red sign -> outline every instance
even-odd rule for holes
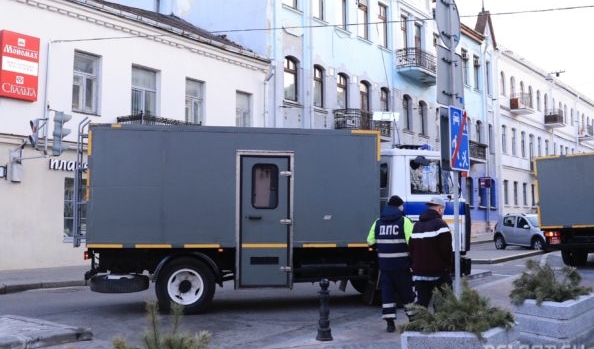
[[[38,38],[6,30],[0,31],[0,96],[31,101],[37,101],[38,86],[40,39]]]

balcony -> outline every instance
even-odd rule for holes
[[[486,162],[486,150],[488,146],[485,144],[480,143],[475,141],[469,140],[469,145],[470,157],[472,163],[474,161],[479,162]]]
[[[535,113],[531,106],[531,97],[529,93],[518,93],[512,95],[510,99],[510,109],[512,114],[517,115],[523,115]]]
[[[564,124],[563,111],[560,109],[550,109],[545,111],[544,122],[545,126],[551,128],[556,128],[563,127],[566,125]]]
[[[408,48],[406,49],[401,49],[396,51],[397,71],[401,74],[421,84],[428,86],[432,86],[436,84],[436,56],[417,48]]]
[[[380,132],[380,135],[384,141],[390,140],[392,135],[392,121],[376,121],[372,120],[372,113],[361,109],[337,109],[333,111],[334,117],[334,129],[349,129],[372,130],[376,130]]]
[[[594,126],[592,125],[587,125],[584,127],[580,128],[580,130],[578,134],[578,139],[581,141],[589,141],[594,139]]]

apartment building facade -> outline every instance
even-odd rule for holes
[[[268,60],[227,39],[209,34],[176,17],[123,7],[100,1],[39,0],[34,2],[4,0],[0,14],[0,35],[2,44],[0,82],[0,192],[3,198],[0,202],[0,236],[3,242],[0,255],[0,270],[88,264],[83,259],[83,248],[73,248],[71,242],[73,179],[73,170],[76,166],[75,145],[78,125],[85,117],[96,123],[116,123],[119,119],[132,120],[136,117],[165,118],[189,123],[228,126],[264,126],[265,79],[271,66]],[[52,155],[53,121],[59,112],[73,117],[63,126],[72,130],[64,139],[70,148],[57,156]],[[34,150],[28,137],[36,133],[31,130],[30,120],[39,127],[38,150]],[[138,155],[150,157],[156,154],[147,153]]]

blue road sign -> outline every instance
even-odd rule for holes
[[[467,125],[467,119],[466,114],[463,110],[450,106],[449,111],[450,138],[449,142],[450,146],[450,157],[452,170],[465,171],[469,171],[470,167],[469,150],[469,139]]]

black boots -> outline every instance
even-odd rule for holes
[[[389,332],[395,332],[395,324],[394,319],[386,319],[387,324],[387,328],[386,331]]]

